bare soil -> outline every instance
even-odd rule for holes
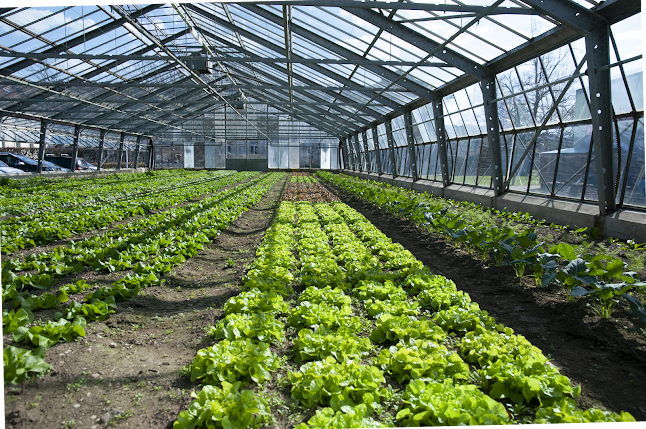
[[[575,384],[583,386],[578,405],[585,408],[593,406],[615,412],[628,411],[639,421],[646,421],[646,399],[643,386],[646,382],[646,336],[640,333],[629,332],[626,328],[635,326],[635,319],[624,306],[617,308],[610,320],[603,320],[581,300],[569,301],[557,285],[541,289],[532,286],[533,278],[524,277],[520,283],[511,268],[490,266],[464,251],[457,249],[441,236],[417,227],[408,221],[389,214],[372,205],[326,183],[328,187],[345,203],[359,211],[393,241],[401,244],[428,267],[454,281],[459,289],[469,293],[470,297],[499,322],[514,329],[516,333],[524,336],[551,358],[554,365]]]
[[[241,280],[266,230],[272,221],[288,176],[267,193],[261,201],[241,216],[196,256],[164,276],[165,282],[158,286],[145,289],[133,301],[118,303],[117,312],[104,321],[89,323],[85,337],[75,342],[57,344],[49,349],[45,360],[54,366],[54,371],[17,386],[5,385],[5,423],[7,428],[105,428],[104,420],[111,416],[110,425],[121,427],[171,427],[179,412],[187,408],[190,401],[190,392],[198,386],[180,375],[180,370],[192,361],[199,349],[212,345],[214,341],[205,335],[205,329],[222,316],[222,307],[228,298],[238,293]],[[114,281],[110,275],[87,272],[86,276],[100,276],[104,282]],[[9,334],[4,339],[5,344],[12,344]],[[46,314],[38,312],[36,318]],[[92,283],[99,279],[87,279]]]

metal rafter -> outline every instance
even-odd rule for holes
[[[186,8],[194,11],[200,14],[207,19],[232,31],[235,31],[246,38],[262,46],[275,52],[280,55],[284,49],[255,34],[240,28],[219,18],[207,11],[192,4],[186,4]],[[329,78],[341,84],[356,87],[358,84],[324,67],[314,64],[307,64],[308,68]],[[404,108],[395,101],[380,95],[374,99],[385,107],[392,109],[398,112],[404,112]],[[202,33],[212,38],[233,48],[240,49],[240,48],[216,36],[205,29],[201,29]],[[303,77],[299,75],[299,80],[315,85],[319,85]],[[291,58],[303,58],[294,53]],[[244,49],[240,53],[248,53]],[[377,91],[373,88],[372,91]]]
[[[400,79],[400,75],[391,70],[381,66],[365,66],[365,68],[390,81],[399,81],[399,85],[408,89],[419,97],[431,100],[436,99],[436,94],[430,89],[407,78]],[[293,24],[291,28],[293,33],[297,34],[313,43],[318,45],[348,59],[360,61],[364,59],[362,56],[342,47],[323,37],[300,26]],[[277,25],[280,25],[280,17],[265,9],[245,3],[240,3],[239,6],[244,8],[267,20]]]

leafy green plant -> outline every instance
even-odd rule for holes
[[[489,315],[486,311],[480,309],[478,303],[471,303],[464,307],[451,307],[445,310],[441,310],[433,317],[433,321],[439,325],[443,329],[447,332],[465,333],[471,331],[478,333],[482,333],[487,330],[496,329],[503,330],[502,325],[496,325],[495,319]]]
[[[635,420],[631,414],[623,411],[619,414],[612,412],[604,411],[597,408],[592,408],[585,410],[578,409],[574,400],[569,398],[563,398],[556,402],[550,406],[538,408],[535,415],[536,419],[534,423],[541,424],[576,423],[620,422],[634,422]]]
[[[70,342],[76,337],[85,335],[86,320],[80,316],[76,316],[72,322],[64,319],[60,319],[56,322],[50,321],[44,325],[40,326],[33,326],[28,329],[24,326],[17,329],[13,334],[14,341],[19,342],[26,340],[38,347],[42,346],[48,348],[56,344],[60,341]]]
[[[346,305],[340,308],[325,303],[315,304],[308,301],[304,301],[295,308],[288,317],[287,322],[294,328],[299,329],[316,325],[324,326],[329,329],[337,329],[344,326],[356,331],[361,328],[361,323],[357,317],[350,317],[352,310],[350,306]]]
[[[324,408],[321,410],[317,410],[316,414],[307,423],[301,423],[293,429],[324,428],[335,429],[358,428],[377,428],[384,427],[378,422],[368,416],[368,409],[365,404],[360,404],[356,406],[347,406],[343,407],[343,411],[336,411],[329,407]]]
[[[262,312],[276,314],[285,314],[288,310],[288,306],[281,295],[275,292],[262,292],[257,289],[251,289],[229,299],[224,306],[224,311],[226,315],[234,313],[247,313]]]
[[[216,428],[230,429],[243,428],[256,428],[270,421],[271,415],[267,402],[260,396],[249,390],[240,390],[241,383],[237,382],[232,384],[224,381],[221,388],[207,385],[198,393],[192,391],[191,396],[194,400],[190,404],[188,410],[182,411],[173,425],[173,429],[187,429],[206,426]]]
[[[196,356],[186,369],[186,374],[190,376],[191,382],[199,381],[205,384],[219,385],[224,382],[233,383],[239,381],[246,383],[251,380],[257,383],[262,383],[271,378],[270,371],[275,371],[279,366],[280,362],[278,357],[270,351],[268,343],[259,342],[246,338],[233,341],[223,340],[211,347],[199,350]]]
[[[46,347],[39,347],[33,351],[23,349],[12,346],[6,346],[3,350],[3,358],[4,384],[19,384],[24,382],[30,375],[37,374],[43,374],[53,368],[51,365],[44,361],[46,351]]]
[[[225,338],[229,340],[234,340],[240,338],[256,338],[261,341],[269,342],[273,339],[280,340],[284,337],[284,327],[283,323],[275,319],[274,315],[269,313],[230,313],[207,332],[216,339]]]
[[[385,380],[381,371],[373,366],[366,366],[353,362],[337,363],[334,358],[328,357],[323,361],[314,361],[303,364],[298,372],[288,372],[288,378],[292,386],[292,397],[307,407],[313,407],[318,404],[329,405],[334,411],[341,411],[343,407],[364,404],[370,413],[374,411],[374,404],[378,404],[382,398],[387,397],[388,393],[386,389],[380,387]]]
[[[394,376],[400,384],[412,379],[431,379],[440,382],[445,379],[452,379],[457,382],[467,380],[469,376],[469,367],[456,352],[450,352],[443,346],[431,341],[419,341],[412,339],[408,341],[403,341],[387,349],[383,349],[374,363]]]
[[[24,326],[32,322],[34,318],[34,316],[32,312],[23,308],[19,308],[21,309],[8,311],[5,309],[3,309],[3,333],[5,334],[10,333],[15,331],[19,328]]]
[[[495,425],[509,423],[509,416],[503,405],[481,392],[473,385],[455,385],[449,380],[439,383],[430,382],[426,383],[420,380],[413,380],[408,384],[403,398],[405,405],[397,414],[396,419],[406,426],[447,426],[470,425]]]
[[[400,340],[407,340],[413,338],[415,339],[441,341],[446,338],[446,332],[430,320],[423,318],[419,320],[412,316],[403,315],[401,316],[393,316],[389,314],[383,314],[377,319],[376,328],[370,333],[370,339],[375,343],[382,343],[386,341],[390,341],[394,343]]]
[[[337,361],[344,362],[352,360],[360,360],[366,357],[373,346],[367,338],[359,338],[354,331],[346,327],[341,327],[336,330],[330,330],[324,326],[320,326],[316,329],[303,329],[299,331],[298,337],[294,342],[294,350],[296,353],[296,362],[316,359],[321,361],[329,356],[334,357]]]

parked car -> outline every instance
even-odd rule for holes
[[[5,163],[1,161],[0,162],[0,174],[9,174],[24,173],[24,171],[19,169],[10,167]]]
[[[46,154],[45,157],[46,160],[67,169],[72,169],[72,157],[68,155],[62,155],[58,156],[51,154]],[[97,170],[97,167],[90,163],[86,161],[81,157],[77,157],[75,170]]]
[[[2,161],[10,167],[16,168],[28,172],[36,172],[38,167],[38,161],[27,157],[21,154],[17,154],[5,152],[0,152],[0,161]],[[43,159],[42,166],[42,171],[70,171],[70,170],[57,165]]]

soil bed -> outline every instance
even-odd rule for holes
[[[100,428],[106,425],[100,419],[112,417],[111,424],[120,427],[171,427],[179,412],[187,408],[190,401],[190,392],[198,386],[178,373],[195,357],[197,350],[212,345],[214,340],[205,336],[204,328],[222,316],[222,304],[230,297],[238,293],[240,281],[274,215],[288,176],[271,188],[259,203],[246,212],[196,256],[163,277],[166,281],[159,286],[144,289],[133,301],[118,303],[117,312],[104,321],[88,323],[85,336],[72,343],[59,343],[48,350],[45,360],[54,366],[54,371],[18,386],[5,385],[5,423],[7,428],[64,427]],[[5,343],[11,343],[10,336],[5,336]],[[113,409],[125,413],[118,416]]]
[[[515,333],[522,335],[553,359],[552,363],[576,385],[580,384],[583,390],[578,402],[583,409],[593,406],[616,412],[629,411],[638,422],[646,420],[646,399],[643,394],[643,385],[646,380],[646,336],[627,332],[624,327],[633,325],[634,318],[622,308],[616,309],[611,320],[602,320],[581,301],[569,302],[559,287],[553,286],[542,289],[529,286],[530,278],[519,283],[511,267],[488,266],[465,252],[455,248],[442,237],[417,227],[408,221],[389,214],[327,183],[325,184],[345,203],[359,211],[394,242],[398,242],[432,270],[453,280],[459,289],[469,293],[470,297],[499,322],[514,329]]]

